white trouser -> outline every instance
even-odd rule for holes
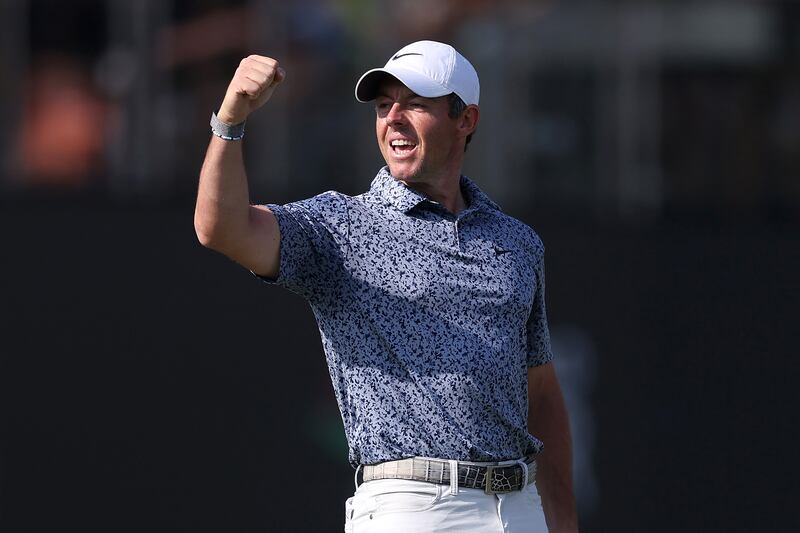
[[[362,483],[345,505],[345,533],[426,533],[430,532],[487,533],[547,533],[540,497],[534,483],[530,483],[525,489],[504,494],[487,494],[481,489],[459,487],[455,491],[451,486],[417,481],[394,479],[383,479]]]

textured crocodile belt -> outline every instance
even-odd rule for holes
[[[488,494],[513,492],[520,490],[535,480],[536,465],[533,455],[517,461],[506,461],[499,463],[485,463],[457,462],[457,482],[459,487],[482,489]],[[364,482],[382,479],[402,479],[444,484],[451,484],[451,461],[419,457],[413,457],[399,460],[360,466]]]

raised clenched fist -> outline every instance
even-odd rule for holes
[[[263,105],[271,96],[274,90],[285,78],[285,71],[281,68],[276,60],[268,57],[256,55],[250,55],[242,60],[229,85],[222,104],[217,115],[220,120],[229,124],[236,124],[242,122],[254,111]]]

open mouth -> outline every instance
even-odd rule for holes
[[[395,140],[390,142],[390,146],[394,154],[400,156],[407,155],[414,151],[417,145],[417,144],[412,141],[403,139]]]

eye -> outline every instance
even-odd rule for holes
[[[375,109],[376,113],[380,116],[385,116],[389,112],[391,105],[389,101],[376,101],[375,105]]]

